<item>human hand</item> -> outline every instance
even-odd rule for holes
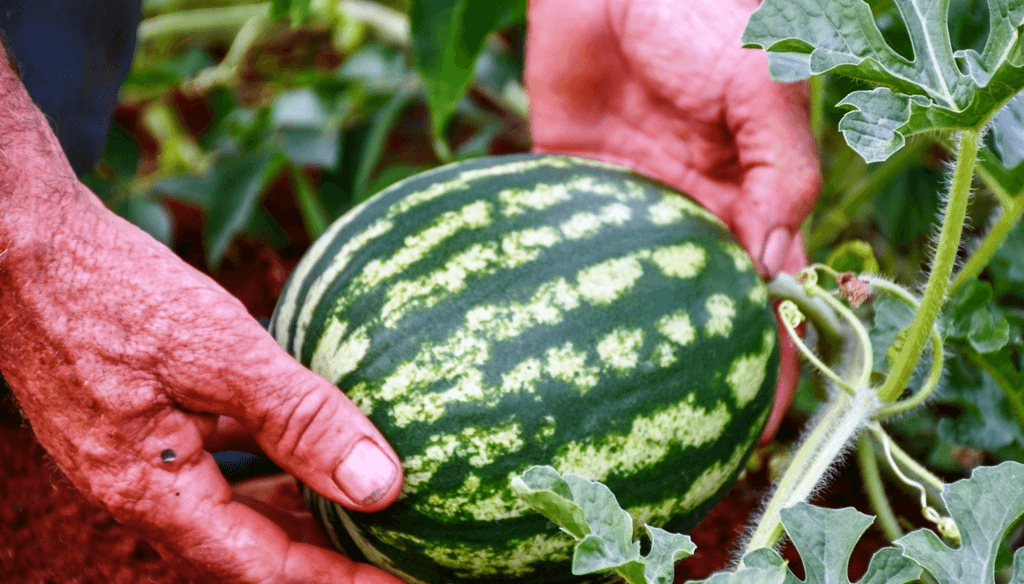
[[[607,160],[652,176],[694,197],[728,224],[766,276],[802,268],[807,262],[798,228],[812,207],[821,183],[816,143],[809,128],[806,85],[771,82],[764,52],[742,49],[740,38],[747,19],[758,3],[752,0],[605,0],[580,3],[530,0],[526,79],[531,99],[531,127],[535,150],[566,153]],[[798,372],[795,348],[783,334],[783,359],[774,406],[764,438],[774,435],[795,388]]]
[[[331,551],[293,540],[273,521],[233,499],[232,492],[203,443],[217,441],[218,415],[229,416],[249,430],[266,455],[325,497],[362,512],[382,509],[398,495],[402,476],[398,458],[366,418],[333,385],[296,363],[248,314],[236,299],[136,228],[107,211],[99,200],[76,180],[44,118],[8,78],[1,78],[0,107],[6,122],[0,130],[0,365],[41,443],[77,488],[122,522],[138,529],[180,572],[197,580],[239,583],[274,582],[317,582],[396,584],[402,581],[373,567],[356,564]]]

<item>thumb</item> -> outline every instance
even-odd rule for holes
[[[354,510],[369,512],[381,510],[398,496],[403,481],[399,458],[379,432],[359,409],[334,385],[304,367],[279,347],[269,334],[263,333],[264,342],[271,344],[264,353],[272,356],[264,364],[264,374],[249,382],[246,397],[235,402],[243,404],[243,411],[233,414],[252,434],[267,456],[320,495]],[[284,380],[270,384],[265,380]]]
[[[769,77],[766,57],[759,52],[750,51],[741,62],[746,74],[736,76],[735,86],[728,96],[727,120],[735,136],[738,157],[742,171],[741,193],[731,210],[732,226],[741,242],[767,275],[772,276],[783,270],[801,223],[813,207],[821,185],[821,176],[817,145],[809,125],[806,84],[786,84],[774,82]]]

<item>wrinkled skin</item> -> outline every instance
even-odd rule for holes
[[[776,84],[769,79],[767,59],[761,50],[741,49],[741,33],[757,2],[748,0],[591,0],[585,2],[530,0],[526,80],[531,100],[531,127],[535,151],[567,153],[615,162],[654,177],[696,198],[729,226],[767,277],[806,266],[806,258],[798,227],[812,208],[821,183],[816,144],[809,127],[806,84]],[[798,374],[796,350],[783,334],[783,357],[774,406],[762,442],[773,436],[792,397]]]
[[[139,530],[182,573],[202,582],[239,583],[324,582],[354,584],[397,584],[400,580],[375,568],[351,562],[333,551],[291,539],[308,539],[236,500],[206,448],[226,443],[217,425],[247,434],[276,462],[326,497],[356,510],[373,511],[387,506],[400,492],[401,472],[397,457],[365,416],[332,385],[289,357],[232,296],[145,234],[106,210],[98,199],[76,179],[48,125],[0,54],[0,367],[43,446],[80,491],[109,510],[116,519]]]

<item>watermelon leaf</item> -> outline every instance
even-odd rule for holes
[[[1019,93],[1000,109],[993,121],[992,130],[994,141],[999,151],[1002,162],[1005,168],[1010,169],[1020,166],[1024,159],[1024,109],[1024,93]]]
[[[931,530],[922,529],[911,533],[893,543],[902,549],[903,555],[924,567],[940,584],[952,584],[964,582],[990,583],[994,581],[994,570],[997,554],[1007,533],[1024,515],[1024,464],[1008,461],[994,467],[982,467],[975,470],[970,478],[948,485],[943,492],[942,497],[960,533],[961,545],[955,548],[948,547]],[[1024,584],[1024,551],[1018,550],[1014,555],[1012,584]]]
[[[674,577],[674,565],[677,560],[690,556],[696,548],[689,536],[671,533],[655,527],[645,526],[652,543],[649,554],[641,556],[640,542],[633,540],[633,522],[631,516],[620,507],[614,495],[605,485],[570,474],[561,475],[551,466],[536,466],[530,468],[521,476],[512,480],[512,490],[527,504],[553,521],[578,541],[573,558],[572,573],[579,575],[615,571],[632,584],[670,584]]]
[[[907,137],[917,133],[941,129],[980,128],[1024,86],[1024,43],[1017,29],[1024,23],[1024,0],[990,0],[989,38],[981,53],[972,48],[954,51],[947,24],[949,1],[896,0],[916,55],[910,61],[891,47],[883,37],[865,0],[765,0],[752,15],[743,36],[744,46],[768,50],[772,74],[779,80],[792,81],[832,71],[883,86],[851,93],[838,104],[851,109],[838,124],[850,146],[869,162],[884,160],[903,146]]]
[[[851,555],[859,539],[872,522],[872,518],[851,508],[835,510],[817,507],[804,503],[800,503],[781,512],[783,526],[801,556],[806,574],[805,584],[848,583],[848,566]],[[785,560],[774,551],[763,547],[744,556],[742,567],[736,573],[719,573],[702,582],[706,584],[744,584],[748,583],[797,584],[801,582],[787,569]],[[898,549],[890,547],[881,550],[874,555],[860,584],[902,584],[918,579],[922,571],[920,567],[901,555]]]
[[[586,523],[582,509],[573,499],[573,495],[568,485],[553,468],[546,466],[535,466],[527,470],[522,477],[513,480],[512,487],[518,496],[534,509],[557,524],[565,531],[578,540],[582,539],[591,532]]]

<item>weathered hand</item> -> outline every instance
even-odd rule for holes
[[[230,416],[251,432],[262,449],[280,465],[322,495],[359,511],[381,510],[398,495],[402,476],[397,456],[363,414],[331,384],[299,365],[251,318],[237,300],[139,230],[108,212],[94,195],[77,182],[44,118],[6,77],[0,101],[4,116],[18,116],[0,135],[0,366],[40,441],[74,484],[87,496],[105,506],[119,520],[138,529],[179,571],[200,581],[249,583],[308,582],[395,584],[401,581],[373,567],[356,564],[333,552],[293,540],[271,520],[237,501],[203,443],[214,439],[219,415]]]
[[[815,141],[809,128],[806,85],[772,83],[764,52],[742,49],[740,39],[747,18],[757,5],[756,0],[606,0],[568,3],[555,0],[530,0],[526,79],[531,99],[531,128],[535,150],[567,153],[612,161],[657,178],[693,196],[727,223],[766,275],[799,269],[807,263],[798,227],[812,207],[821,181]],[[785,340],[776,403],[765,436],[773,435],[791,398],[797,377],[795,349]]]

